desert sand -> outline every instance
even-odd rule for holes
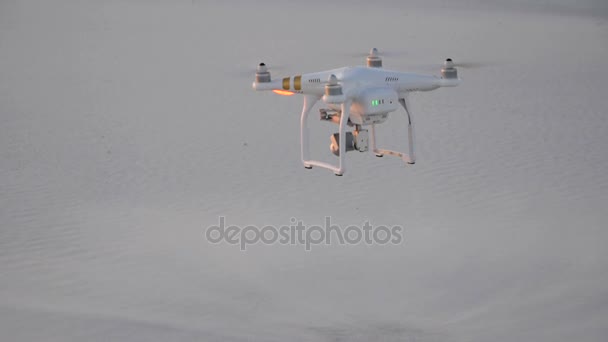
[[[608,6],[602,1],[359,1],[33,1],[0,1],[0,326],[5,341],[605,341],[608,334],[608,210],[608,123],[607,112]],[[386,52],[385,68],[435,73],[445,57],[484,66],[459,70],[462,86],[410,95],[416,122],[417,165],[405,166],[400,160],[355,153],[348,154],[348,171],[343,178],[321,169],[305,170],[300,163],[299,122],[302,99],[252,91],[254,66],[263,61],[273,69],[273,77],[361,64],[372,46]],[[253,245],[244,252],[229,244],[209,244],[204,231],[221,216],[236,225],[285,225],[293,218],[320,225],[328,215],[337,224],[403,225],[404,241],[398,245],[317,246],[307,253],[302,246]],[[405,118],[399,110],[379,130],[381,143],[397,148],[405,143]],[[313,153],[325,160],[335,160],[328,147],[335,125],[313,121]]]

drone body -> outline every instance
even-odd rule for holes
[[[367,58],[367,67],[360,66],[348,67],[272,80],[264,62],[258,66],[253,89],[260,91],[269,90],[282,95],[304,94],[304,104],[301,117],[301,152],[303,165],[309,169],[315,166],[326,168],[341,176],[345,171],[345,152],[356,150],[361,152],[370,151],[379,157],[386,155],[398,156],[410,164],[415,164],[413,119],[408,99],[408,93],[418,91],[429,91],[442,87],[456,87],[460,82],[457,76],[457,72],[451,59],[447,59],[441,71],[441,77],[386,70],[382,68],[382,62],[374,47]],[[331,137],[330,150],[340,158],[337,166],[310,159],[309,155],[307,118],[312,108],[320,100],[328,107],[319,110],[321,119],[339,124],[339,132]],[[386,121],[389,113],[397,110],[400,104],[408,115],[408,154],[399,152],[377,148],[375,142],[375,126]],[[346,126],[355,127],[352,132],[346,132]]]

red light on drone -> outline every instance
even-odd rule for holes
[[[282,90],[273,90],[273,92],[279,95],[286,96],[290,96],[294,95],[294,93],[290,91]]]

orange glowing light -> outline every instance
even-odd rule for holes
[[[278,90],[273,90],[273,92],[279,95],[287,96],[291,96],[294,95],[294,92],[289,91],[285,90],[280,90],[276,89]]]

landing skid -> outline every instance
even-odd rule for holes
[[[341,113],[339,123],[339,161],[338,165],[334,165],[316,160],[311,160],[309,156],[309,138],[307,122],[308,116],[312,108],[321,98],[309,95],[304,96],[304,104],[301,119],[301,157],[303,165],[307,168],[310,167],[315,166],[327,169],[332,171],[338,176],[342,176],[345,171],[345,155],[346,157],[345,145],[346,127],[348,122],[350,113],[349,113],[352,100],[347,100],[341,104]]]
[[[349,123],[350,107],[352,103],[352,99],[347,99],[341,106],[341,114],[339,118],[339,144],[338,165],[334,165],[319,161],[310,159],[309,144],[309,137],[307,121],[309,115],[312,108],[320,99],[319,97],[310,95],[305,95],[304,100],[304,104],[301,117],[301,159],[303,164],[306,169],[310,169],[315,166],[327,169],[334,172],[335,176],[342,176],[345,171],[345,158],[346,154],[345,145],[346,127]],[[408,153],[401,152],[377,148],[376,143],[375,124],[371,124],[370,135],[370,152],[379,157],[386,155],[399,157],[408,164],[415,164],[414,143],[414,133],[413,120],[409,103],[407,98],[400,98],[399,101],[407,114],[408,124]],[[321,112],[322,119],[338,123],[337,116]]]
[[[414,143],[414,133],[413,120],[410,108],[409,102],[406,98],[402,98],[398,100],[402,106],[407,114],[408,124],[408,149],[409,153],[405,153],[391,150],[377,148],[376,139],[375,124],[371,124],[370,135],[370,142],[371,146],[370,151],[375,154],[376,157],[382,157],[385,155],[393,156],[401,158],[406,163],[411,165],[415,164]]]

